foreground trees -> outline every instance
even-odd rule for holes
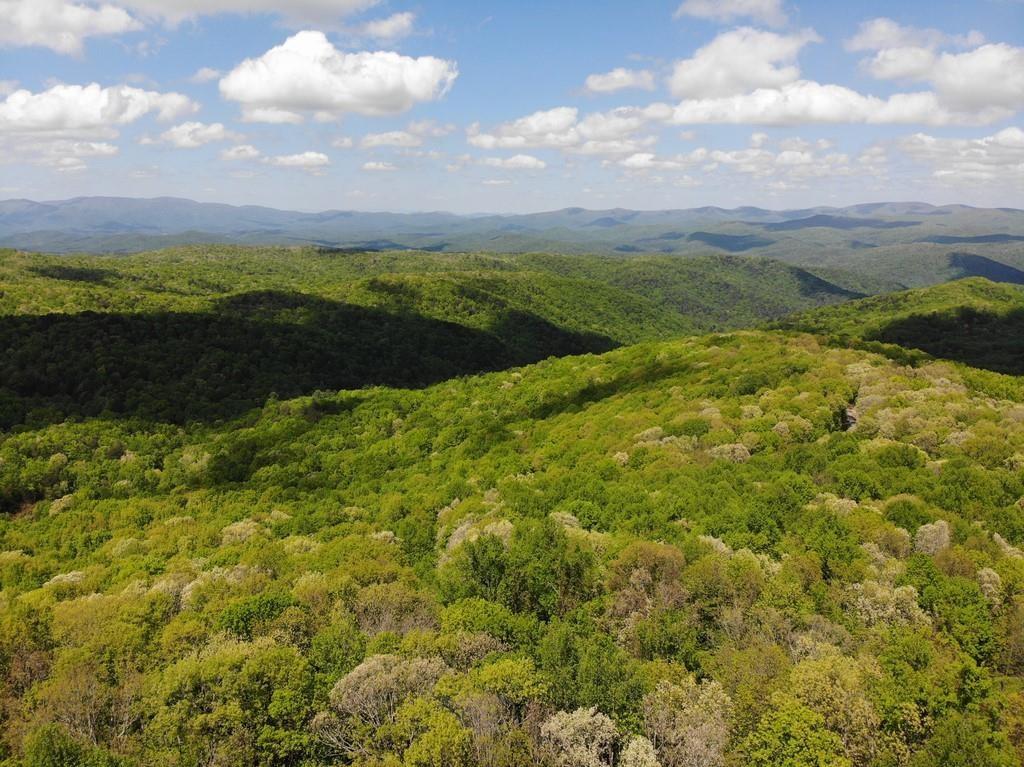
[[[0,520],[0,763],[7,767],[235,767],[522,767],[930,767],[1019,764],[1024,753],[1023,463],[999,456],[1024,454],[1024,392],[1017,381],[936,364],[910,369],[865,353],[827,347],[808,337],[758,333],[683,340],[445,383],[422,391],[379,389],[272,402],[235,423],[184,428],[109,420],[64,423],[0,436],[0,483],[12,497],[38,499]],[[846,431],[839,416],[857,394],[859,422]]]

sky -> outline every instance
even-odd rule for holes
[[[775,0],[566,0],[0,0],[0,198],[59,199],[85,195],[164,196],[302,210],[336,209],[481,213],[529,212],[567,207],[651,209],[754,205],[775,209],[899,200],[1024,208],[1024,0],[824,2]]]

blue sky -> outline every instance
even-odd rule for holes
[[[480,2],[412,0],[0,0],[0,198],[54,199],[80,195],[179,196],[202,200],[300,209],[445,210],[460,212],[520,212],[569,206],[659,208],[705,205],[787,207],[908,199],[1024,208],[1024,3],[1014,0],[846,3],[770,0],[677,0],[670,2]]]

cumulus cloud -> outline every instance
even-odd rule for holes
[[[382,41],[394,41],[409,36],[414,31],[415,14],[408,12],[399,12],[385,18],[368,21],[359,27],[359,33],[367,37]]]
[[[900,47],[881,50],[864,63],[865,68],[877,79],[918,81],[929,83],[942,103],[954,111],[985,110],[1004,110],[991,113],[998,118],[1024,107],[1024,49],[1004,44],[988,44],[962,53],[939,53],[924,47]]]
[[[539,111],[498,126],[490,132],[484,132],[478,124],[472,124],[467,131],[468,142],[473,146],[484,149],[552,148],[580,154],[626,154],[638,151],[653,142],[654,137],[639,137],[635,135],[653,121],[668,118],[672,113],[671,108],[664,105],[653,105],[646,108],[623,107],[605,112],[592,113],[581,119],[577,108],[563,107]]]
[[[0,136],[0,157],[7,155],[7,161],[23,160],[64,173],[74,173],[88,168],[87,160],[95,158],[104,158],[113,157],[118,154],[118,147],[106,141],[78,141],[62,138],[51,140],[28,139],[11,141]]]
[[[803,46],[821,40],[813,30],[804,30],[789,36],[743,27],[719,35],[709,44],[697,50],[692,58],[676,62],[668,84],[673,96],[697,98],[731,96],[764,87],[777,87],[796,81],[800,76],[800,70],[796,63],[796,59]]]
[[[988,44],[973,50],[957,54],[944,53],[939,56],[930,72],[925,73],[920,77],[933,85],[941,100],[952,108],[964,110],[990,108],[1004,108],[1008,110],[1016,110],[1024,107],[1024,48],[1015,47],[1005,44]]]
[[[605,73],[591,75],[586,78],[585,85],[585,90],[591,94],[611,93],[627,89],[653,90],[655,86],[654,74],[648,70],[636,70],[619,67]]]
[[[216,80],[222,77],[223,73],[219,70],[209,67],[203,67],[198,70],[189,78],[191,83],[202,84]]]
[[[327,155],[313,151],[307,151],[301,153],[268,157],[264,160],[267,164],[278,167],[303,170],[315,174],[319,174],[323,168],[329,165],[330,161]]]
[[[627,170],[644,172],[652,170],[666,171],[671,170],[680,170],[694,165],[698,161],[691,156],[679,155],[668,157],[660,157],[651,152],[637,152],[615,162],[618,166]],[[705,150],[700,150],[697,154],[701,154]]]
[[[311,112],[320,119],[331,119],[349,112],[371,116],[391,115],[407,111],[416,103],[436,100],[444,96],[458,75],[455,63],[430,56],[414,58],[386,51],[350,53],[337,50],[321,32],[305,31],[296,34],[258,58],[245,60],[219,82],[221,93],[226,98],[240,103],[245,120],[263,122],[301,122],[304,114]]]
[[[780,26],[786,23],[787,19],[781,0],[685,0],[676,10],[675,17],[689,16],[719,22],[729,23],[742,18],[749,18],[773,26]]]
[[[331,145],[336,148],[345,149],[350,149],[354,146],[354,142],[351,137],[343,136],[339,136],[332,140]]]
[[[147,17],[161,20],[173,24],[201,16],[229,13],[244,14],[270,14],[278,16],[288,23],[294,25],[315,24],[325,27],[335,26],[345,17],[368,9],[378,4],[379,0],[118,0],[118,4]]]
[[[159,120],[170,120],[196,111],[198,106],[183,94],[149,91],[127,86],[102,87],[96,83],[86,85],[56,85],[45,91],[34,93],[23,89],[12,92],[0,103],[0,134],[48,134],[54,136],[93,137],[113,137],[117,135],[116,128],[133,122],[149,114],[155,114]]]
[[[389,132],[365,134],[360,143],[361,148],[396,147],[416,147],[422,145],[423,141],[421,137],[407,131],[389,131]]]
[[[374,172],[389,172],[398,170],[397,166],[389,162],[375,161],[371,161],[363,164],[361,168],[365,171]]]
[[[899,47],[878,51],[874,57],[864,62],[863,66],[873,76],[878,79],[901,80],[922,80],[934,66],[936,59],[935,53],[927,48],[913,47]]]
[[[958,112],[946,109],[932,92],[898,93],[885,99],[863,94],[843,86],[822,84],[811,81],[798,81],[778,88],[762,88],[746,94],[717,98],[684,100],[675,107],[671,120],[674,124],[724,124],[791,125],[806,123],[918,124],[939,125],[962,124],[985,124],[1006,115],[1005,109],[984,109],[971,112]]]
[[[242,139],[240,135],[229,130],[221,123],[206,124],[195,121],[190,121],[171,127],[160,135],[159,141],[169,144],[177,148],[186,149],[197,148],[210,143]]]
[[[843,43],[847,50],[855,52],[903,48],[926,48],[931,49],[950,44],[968,47],[980,45],[985,42],[983,34],[977,31],[971,31],[964,35],[950,35],[936,29],[926,29],[902,25],[889,18],[882,17],[866,21],[861,24],[856,34]]]
[[[831,151],[831,142],[821,140],[811,141],[796,137],[791,137],[773,144],[765,133],[753,133],[746,148],[726,150],[701,147],[684,154],[660,156],[650,152],[637,153],[610,163],[632,174],[640,174],[681,172],[699,169],[705,174],[718,173],[734,174],[761,182],[768,188],[779,190],[806,186],[814,179],[856,175],[878,175],[878,168],[854,165],[845,153]],[[694,181],[690,176],[683,176],[688,185]]]
[[[223,160],[230,161],[249,161],[258,159],[262,156],[262,152],[252,145],[238,145],[222,151],[220,156]]]
[[[1006,44],[984,44],[984,36],[975,30],[964,35],[950,35],[935,29],[925,29],[903,26],[890,19],[878,18],[864,23],[856,35],[844,43],[849,51],[874,51],[873,56],[862,62],[864,68],[877,79],[927,82],[933,87],[940,101],[954,111],[987,110],[1005,110],[991,113],[1002,117],[1024,106],[1024,49]],[[939,52],[941,47],[971,48],[962,52]]]
[[[142,25],[123,9],[109,4],[94,6],[58,0],[0,0],[0,46],[37,46],[46,47],[59,53],[76,55],[82,52],[84,40],[89,37],[120,34],[140,29]]]
[[[1018,127],[1009,127],[991,136],[973,139],[938,138],[922,133],[917,133],[898,142],[898,149],[917,162],[930,166],[934,177],[951,183],[964,182],[988,182],[1001,181],[1019,185],[1020,179],[1024,177],[1024,130]]]
[[[546,168],[547,164],[538,158],[527,154],[518,154],[507,158],[489,157],[482,160],[482,164],[492,167],[515,170],[537,170]]]
[[[448,123],[439,123],[433,120],[429,120],[411,121],[407,127],[407,131],[417,136],[426,137],[438,138],[451,134],[456,128],[455,124]]]

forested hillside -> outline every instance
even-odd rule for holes
[[[776,323],[776,327],[830,335],[845,344],[856,341],[898,345],[905,349],[922,351],[936,357],[960,361],[972,366],[1013,374],[1024,374],[1024,288],[1016,285],[997,284],[978,277],[934,287],[877,296],[839,306],[798,314]]]
[[[572,357],[413,391],[374,389],[274,402],[236,423],[188,428],[97,419],[8,434],[0,445],[1,493],[8,515],[0,525],[4,751],[13,764],[706,765],[1015,765],[1024,749],[1024,516],[1024,389],[1006,377],[1007,399],[980,394],[947,362],[910,369],[866,352],[829,348],[810,337],[744,333],[634,346],[599,356]]]
[[[711,329],[747,326],[800,309],[844,300],[861,295],[795,268],[763,260],[732,258],[579,258],[548,256],[503,257],[209,247],[176,249],[138,256],[65,258],[6,253],[0,262],[0,377],[0,428],[112,414],[179,423],[235,417],[263,403],[272,394],[283,398],[366,385],[421,386],[458,376],[572,354],[606,351],[620,345]]]
[[[1008,208],[977,208],[961,205],[936,206],[911,202],[872,203],[839,208],[823,206],[792,210],[705,207],[677,210],[586,209],[575,207],[523,215],[458,216],[448,213],[372,213],[338,210],[304,213],[251,206],[237,207],[166,198],[154,200],[90,197],[42,203],[23,200],[0,201],[0,246],[47,252],[134,252],[190,243],[307,244],[368,250],[423,250],[435,252],[550,253],[624,255],[657,253],[689,258],[711,254],[761,256],[819,273],[836,269],[857,274],[862,280],[916,287],[975,276],[1008,282],[1024,283],[1024,211]]]
[[[5,252],[0,262],[0,762],[5,767],[327,767],[1014,767],[1024,759],[1024,391],[1018,372],[1022,289],[976,280],[858,300],[854,285],[771,262],[738,258],[500,256],[204,247],[122,257],[55,258]],[[795,308],[807,310],[764,330],[698,335],[705,330],[765,322]]]

